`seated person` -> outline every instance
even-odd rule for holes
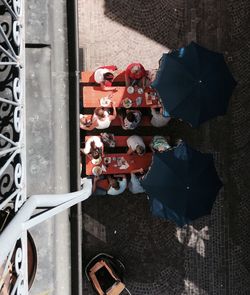
[[[110,115],[107,108],[101,107],[97,107],[94,112],[93,118],[93,122],[92,126],[97,129],[105,129],[109,127],[111,123],[116,117],[117,113],[116,112],[116,107],[115,107],[113,102],[111,102],[111,104],[113,107],[113,115]]]
[[[97,195],[95,196],[104,195],[116,195],[120,194],[124,192],[127,186],[127,179],[125,174],[117,175],[110,176],[112,175],[104,176],[104,175],[91,177],[93,180],[92,191],[92,195]]]
[[[103,66],[96,69],[94,73],[94,79],[96,83],[100,84],[102,90],[107,91],[114,90],[117,88],[111,87],[114,79],[114,71],[117,70],[117,67],[113,65],[109,66]]]
[[[132,64],[128,65],[125,71],[125,82],[127,87],[136,85],[140,87],[145,88],[146,76],[147,74],[145,68],[139,63],[130,63]]]
[[[126,130],[132,130],[136,128],[139,124],[141,120],[142,115],[140,111],[138,110],[126,110],[126,112],[124,115],[123,113],[119,115],[119,116],[121,120],[121,124],[123,129]]]
[[[135,152],[136,153],[141,156],[145,153],[146,147],[144,143],[142,138],[140,136],[136,135],[131,135],[127,140],[127,145],[129,149],[128,148],[127,154],[131,154]]]
[[[107,194],[112,195],[116,195],[120,194],[124,192],[127,186],[127,179],[125,174],[121,174],[117,175],[112,175],[114,176],[108,175],[108,179],[110,186],[108,190],[107,189]]]
[[[168,137],[166,137],[157,135],[155,136],[154,136],[151,143],[150,142],[150,146],[153,152],[163,152],[171,148],[170,143],[169,145],[170,139],[169,135]]]
[[[80,128],[84,130],[93,130],[95,127],[92,128],[92,124],[93,124],[92,120],[92,116],[84,115],[80,114]]]
[[[162,107],[158,108],[155,108],[151,107],[151,115],[152,113],[151,125],[155,127],[161,127],[166,126],[171,119],[171,117],[169,116],[167,117],[163,115],[163,109]]]
[[[109,183],[107,179],[106,179],[104,175],[100,175],[102,176],[91,176],[89,177],[93,179],[92,188],[92,195],[98,196],[102,195],[106,195],[109,188]]]
[[[145,192],[144,188],[142,187],[140,183],[140,179],[141,179],[144,173],[144,172],[143,168],[139,168],[141,169],[138,169],[131,171],[131,176],[130,180],[128,184],[128,188],[130,192],[134,194],[141,193]],[[140,173],[140,176],[138,177],[137,178],[137,174]]]
[[[86,141],[85,146],[85,148],[80,150],[86,155],[90,158],[95,160],[99,160],[104,154],[104,145],[99,136],[92,136]]]

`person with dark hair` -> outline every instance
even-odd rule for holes
[[[119,174],[111,176],[109,174],[108,179],[110,186],[107,192],[107,194],[112,195],[118,195],[124,192],[127,187],[127,179],[125,174]]]
[[[115,76],[113,72],[117,70],[117,67],[113,65],[109,66],[105,66],[99,67],[95,70],[94,75],[94,79],[96,83],[100,84],[102,90],[106,91],[110,91],[117,89],[114,87],[112,87],[112,83],[114,79]]]
[[[126,113],[119,116],[121,120],[121,124],[123,129],[126,130],[132,130],[136,128],[139,124],[141,120],[142,115],[140,111],[138,110],[126,110]]]
[[[128,65],[125,71],[125,82],[127,87],[136,85],[140,87],[145,88],[145,84],[147,72],[146,71],[142,64],[138,63],[132,63]]]
[[[97,125],[97,123],[96,122],[92,120],[92,116],[86,115],[84,115],[80,114],[80,128],[84,130],[90,131],[94,129]]]
[[[100,162],[101,158],[104,154],[104,147],[103,142],[102,142],[100,137],[98,136],[92,136],[86,141],[85,146],[85,148],[81,150],[81,151],[95,162]]]

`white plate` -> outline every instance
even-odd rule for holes
[[[92,171],[93,175],[97,176],[101,175],[102,171],[102,168],[100,166],[96,166],[94,167],[93,167]]]
[[[127,98],[125,98],[122,103],[124,104],[122,105],[126,108],[130,108],[131,107],[133,102],[132,101],[131,99]]]
[[[133,86],[129,86],[127,89],[127,91],[129,94],[133,94],[134,92],[134,87]]]
[[[137,92],[140,94],[143,94],[144,92],[143,88],[138,88]]]
[[[102,107],[106,107],[109,106],[109,105],[111,101],[108,97],[102,97],[100,100],[100,104]]]
[[[100,156],[98,159],[93,159],[91,160],[92,164],[97,165],[101,163],[102,159]]]

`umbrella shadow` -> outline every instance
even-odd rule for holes
[[[122,1],[124,0],[105,0],[104,7],[104,14],[112,20],[132,29],[162,45],[172,48],[177,48],[181,46],[185,40],[184,21],[184,10],[183,5],[178,4],[173,1],[156,1],[158,0],[146,1],[136,0],[132,3],[128,0]],[[165,28],[172,28],[170,29]]]
[[[86,215],[91,216],[92,220],[97,220],[102,226],[105,232],[102,240],[96,236],[97,230],[93,228],[92,232],[84,230],[83,235],[83,252],[84,254],[83,261],[88,262],[90,258],[101,252],[106,252],[120,259],[125,265],[126,269],[125,278],[131,292],[133,291],[134,286],[139,285],[143,286],[144,291],[135,290],[137,295],[144,294],[147,289],[153,294],[173,294],[174,289],[176,294],[181,294],[186,287],[185,282],[186,273],[185,266],[185,260],[188,255],[192,256],[193,262],[199,260],[202,264],[206,263],[206,255],[204,255],[208,241],[204,238],[204,246],[202,249],[200,238],[205,237],[204,228],[208,221],[206,217],[202,218],[202,223],[194,223],[192,231],[190,227],[185,235],[178,235],[178,229],[175,224],[167,220],[153,217],[150,211],[148,200],[144,194],[132,195],[126,193],[119,197],[92,197],[84,202],[83,209]],[[202,288],[208,287],[202,284]]]

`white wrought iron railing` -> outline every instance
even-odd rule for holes
[[[1,212],[12,212],[12,216],[15,216],[26,200],[25,157],[25,77],[24,66],[25,62],[24,45],[24,4],[23,0],[1,0],[0,3],[0,121],[0,204],[0,208]],[[23,254],[27,252],[27,232],[23,231],[15,240],[8,249],[0,268],[0,289],[3,294],[24,294],[23,291],[28,288],[28,280],[24,279],[27,272],[27,260]],[[7,245],[7,241],[3,240],[0,244],[1,253]],[[11,273],[15,270],[15,282]],[[6,221],[2,218],[1,222]]]
[[[91,195],[92,185],[91,180],[85,179],[82,184],[83,190],[74,193],[62,195],[38,195],[27,198],[26,185],[26,170],[25,172],[26,158],[25,109],[25,54],[24,25],[25,21],[24,14],[24,0],[0,0],[0,211],[3,223],[8,219],[5,225],[0,223],[0,295],[24,295],[28,294],[28,245],[27,232],[30,228],[47,219],[86,199]],[[37,208],[45,210],[33,216]]]

